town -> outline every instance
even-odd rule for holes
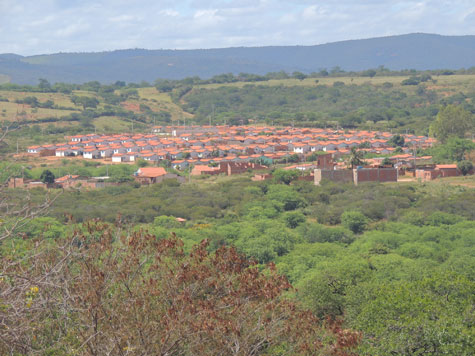
[[[267,170],[272,165],[281,164],[284,169],[305,172],[299,179],[314,181],[318,185],[322,179],[345,182],[355,182],[376,181],[380,182],[397,181],[399,176],[409,172],[419,180],[429,180],[442,177],[461,175],[460,171],[455,164],[443,165],[432,165],[431,156],[417,156],[416,150],[430,148],[437,141],[432,138],[408,134],[398,135],[386,132],[285,127],[287,128],[248,126],[155,126],[150,134],[127,134],[105,135],[93,134],[69,136],[64,143],[28,147],[27,154],[39,157],[75,158],[99,161],[106,164],[130,164],[141,160],[154,167],[140,167],[134,175],[134,179],[141,184],[159,183],[165,179],[175,179],[182,183],[186,181],[184,176],[167,172],[166,167],[196,176],[225,174],[232,175],[246,172]],[[81,177],[77,175],[66,175],[55,180],[55,186],[63,188],[80,187],[88,189],[101,188],[114,183],[108,182],[106,177]],[[347,159],[353,151],[371,154],[373,158],[365,159],[364,164],[349,168]],[[14,178],[10,182],[10,187],[48,187],[43,183]],[[253,180],[270,179],[273,175],[267,171],[254,175]]]

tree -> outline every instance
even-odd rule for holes
[[[292,73],[292,77],[299,80],[303,80],[307,77],[304,73],[296,71]]]
[[[362,165],[364,163],[363,159],[363,155],[364,155],[363,151],[359,151],[355,148],[357,147],[352,147],[351,150],[350,154],[349,163],[353,169],[354,167]]]
[[[393,163],[389,157],[385,157],[383,161],[382,160],[382,165],[385,166],[393,166]]]
[[[48,80],[44,79],[45,78],[40,78],[38,87],[41,89],[46,90],[51,90],[51,85]]]
[[[96,108],[99,103],[98,99],[94,97],[80,96],[74,95],[71,97],[71,101],[76,105],[80,105],[82,106],[85,111],[86,109],[87,108]]]
[[[0,330],[0,354],[68,354],[72,350],[83,355],[224,355],[349,355],[359,339],[358,333],[340,328],[342,323],[326,322],[320,323],[313,314],[283,295],[294,290],[287,279],[276,272],[274,265],[269,265],[265,273],[261,272],[255,262],[250,261],[230,247],[221,247],[215,253],[209,254],[206,240],[192,248],[190,254],[184,251],[183,242],[174,236],[165,239],[140,232],[122,235],[108,225],[99,222],[87,224],[64,245],[47,248],[30,262],[28,278],[20,278],[25,267],[20,263],[6,269],[2,275],[9,278],[2,281],[2,322],[5,327]],[[31,284],[31,280],[38,281],[37,276],[49,275],[48,283]]]
[[[403,147],[405,143],[405,141],[404,137],[398,134],[394,135],[388,140],[388,142],[389,144],[394,147]]]
[[[367,225],[368,220],[365,215],[358,211],[346,211],[341,215],[341,219],[342,225],[350,230],[354,233],[360,233],[364,231]]]
[[[287,184],[288,185],[299,176],[299,172],[296,170],[292,170],[276,169],[272,174],[274,182],[279,183]]]
[[[41,173],[40,180],[44,183],[50,184],[54,183],[55,179],[55,175],[49,170],[45,170]]]
[[[161,81],[157,81],[155,86],[158,91],[163,92],[171,92],[174,88],[174,84],[168,81],[168,80],[165,80]]]
[[[466,277],[454,272],[447,271],[424,276],[417,280],[404,280],[370,281],[361,284],[347,293],[348,306],[345,316],[351,320],[350,325],[364,332],[372,337],[364,339],[358,351],[359,355],[399,355],[403,356],[424,355],[440,356],[445,355],[461,355],[466,356],[473,355],[474,344],[473,335],[473,324],[474,282]]]
[[[283,218],[288,228],[294,229],[300,225],[302,223],[306,221],[306,218],[304,214],[303,214],[299,211],[291,211],[283,214]]]
[[[463,161],[458,162],[457,166],[458,168],[464,176],[471,172],[473,168],[473,166],[472,162],[467,160],[463,160]]]
[[[373,78],[377,73],[376,70],[372,69],[368,69],[370,70],[366,70],[361,73],[361,75],[365,77],[369,77]]]
[[[444,144],[448,139],[448,138],[453,136],[461,138],[465,136],[466,132],[472,129],[474,125],[474,119],[472,114],[460,106],[454,105],[448,105],[440,109],[435,120],[430,127],[430,134]]]
[[[461,161],[465,159],[466,154],[470,152],[475,149],[475,143],[469,140],[455,137],[451,137],[443,144],[437,145],[430,150],[432,154],[437,161],[447,161],[451,162],[456,161]]]

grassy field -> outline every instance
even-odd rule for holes
[[[381,86],[385,83],[391,83],[396,88],[409,90],[415,87],[401,85],[402,81],[409,78],[408,76],[379,76],[371,78],[367,77],[354,77],[349,76],[334,78],[336,77],[317,78],[307,78],[303,80],[293,79],[272,80],[260,82],[239,82],[223,84],[209,84],[197,86],[195,88],[214,89],[224,86],[241,87],[248,85],[287,86],[299,86],[314,87],[320,85],[333,86],[335,82],[342,82],[346,85],[361,85],[366,84],[376,86]],[[449,94],[454,94],[458,92],[465,92],[475,90],[475,75],[453,75],[449,76],[433,76],[434,83],[430,81],[426,83],[427,87],[438,92],[445,92]]]
[[[436,179],[432,181],[428,182],[425,182],[425,184],[428,184],[433,186],[434,188],[439,189],[444,189],[444,187],[449,186],[447,185],[475,189],[475,175],[470,175],[468,176],[450,177],[446,178]]]
[[[164,111],[170,113],[172,121],[180,121],[184,119],[188,119],[193,117],[193,115],[183,111],[179,106],[172,102],[169,94],[165,93],[159,93],[154,86],[149,88],[142,88],[138,89],[139,94],[141,101],[147,105],[154,111]]]
[[[49,117],[59,117],[68,115],[74,112],[79,112],[80,108],[74,105],[71,101],[69,95],[58,93],[32,93],[0,90],[0,97],[8,99],[8,102],[0,101],[0,121],[34,121]],[[24,99],[32,96],[36,97],[38,101],[42,103],[48,100],[53,100],[54,104],[61,107],[73,108],[77,110],[64,110],[40,108],[33,108],[25,104],[16,103],[15,101]]]
[[[93,123],[98,133],[117,133],[126,132],[130,131],[132,127],[132,123],[118,117],[112,116],[105,116],[94,119]]]

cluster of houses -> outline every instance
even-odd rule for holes
[[[80,156],[86,159],[104,159],[116,163],[133,162],[141,159],[156,163],[166,160],[170,162],[173,168],[183,169],[189,166],[216,164],[227,162],[259,162],[267,164],[277,161],[285,162],[291,155],[297,155],[302,159],[314,152],[325,152],[334,156],[348,154],[352,147],[358,147],[364,151],[377,154],[393,154],[396,149],[387,143],[393,134],[386,132],[356,131],[345,131],[329,129],[307,128],[289,128],[238,126],[166,126],[154,128],[154,132],[150,134],[130,134],[108,135],[90,134],[67,137],[68,141],[63,143],[28,147],[28,153],[32,155],[66,157]],[[425,148],[434,144],[434,139],[423,136],[404,135],[406,146],[402,148],[404,153],[411,152],[410,146]]]
[[[237,174],[249,171],[262,170],[274,163],[305,162],[309,156],[313,156],[310,163],[297,163],[285,168],[309,172],[298,179],[311,180],[318,184],[323,179],[345,182],[350,181],[354,182],[377,181],[382,182],[397,181],[400,174],[405,174],[408,167],[415,178],[429,180],[441,177],[461,175],[455,165],[433,165],[431,156],[413,156],[415,148],[429,148],[435,143],[435,139],[410,134],[402,135],[406,145],[397,149],[390,144],[393,133],[383,132],[310,128],[288,128],[243,126],[157,126],[148,134],[127,134],[107,135],[91,134],[70,136],[65,143],[28,147],[28,153],[36,156],[80,157],[91,160],[101,159],[114,163],[134,162],[138,160],[148,161],[156,166],[161,162],[166,160],[168,166],[180,170],[190,167],[190,174],[194,176],[200,175]],[[160,167],[147,167],[138,169],[133,178],[141,184],[154,184],[170,178],[184,183],[185,179]],[[383,166],[383,157],[366,160],[366,167],[349,170],[345,162],[337,162],[339,157],[349,154],[353,146],[368,153],[389,156],[390,166]],[[105,186],[108,181],[97,180],[71,176],[66,176],[58,179],[56,183],[64,188],[80,186],[94,188]],[[270,174],[263,172],[255,175],[254,180],[263,180],[272,178]],[[39,182],[34,182],[31,187],[38,186]]]

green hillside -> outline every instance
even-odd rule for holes
[[[302,80],[294,79],[272,80],[254,83],[244,82],[218,83],[195,86],[181,97],[182,108],[195,115],[195,120],[205,123],[211,115],[215,122],[227,123],[252,122],[262,122],[286,125],[293,123],[298,126],[324,127],[330,125],[351,128],[380,129],[402,131],[409,130],[424,134],[428,133],[428,128],[438,111],[439,105],[456,104],[464,106],[467,110],[475,113],[475,75],[428,75],[428,80],[406,84],[418,76],[387,76],[383,75],[373,77],[351,76],[306,78]]]

